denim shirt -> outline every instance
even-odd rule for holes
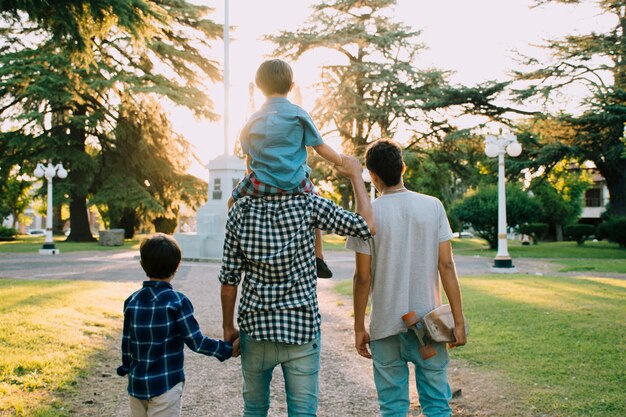
[[[307,155],[306,146],[315,146],[323,144],[323,140],[308,113],[298,106],[293,104],[286,98],[279,97],[268,99],[264,104],[250,119],[241,131],[240,138],[242,149],[250,158],[250,168],[261,182],[286,190],[290,190],[297,187],[309,173],[310,169],[306,164]]]

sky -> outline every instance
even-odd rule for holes
[[[419,40],[429,48],[420,55],[417,65],[421,68],[436,68],[454,71],[452,83],[471,85],[495,79],[502,80],[514,69],[518,67],[515,51],[541,58],[546,57],[539,46],[547,39],[559,38],[569,34],[603,30],[613,24],[611,18],[600,14],[593,2],[580,5],[565,5],[553,4],[532,9],[533,0],[399,0],[393,12],[396,19],[421,32]],[[229,1],[229,19],[231,27],[230,60],[229,153],[233,148],[238,133],[248,115],[248,87],[259,64],[271,56],[273,45],[261,39],[263,35],[277,33],[282,30],[295,30],[306,21],[311,11],[310,6],[318,1],[304,0],[194,0],[195,3],[205,4],[216,9],[210,18],[220,23],[224,23],[224,1]],[[201,163],[194,163],[190,169],[193,174],[206,179],[207,174],[202,165],[224,152],[224,130],[222,121],[216,122],[195,119],[191,113],[183,109],[171,109],[174,128],[191,142]],[[314,87],[319,75],[319,66],[332,60],[334,55],[323,51],[308,52],[297,62],[292,62],[294,80],[301,90],[303,107],[310,112],[316,97]],[[224,96],[222,83],[205,86],[214,102],[216,112],[222,116],[224,110]],[[220,41],[211,51],[211,58],[223,63],[223,45]],[[263,103],[263,97],[257,92],[255,100],[257,106]]]

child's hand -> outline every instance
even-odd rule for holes
[[[236,357],[240,356],[240,339],[239,337],[233,341],[232,344],[233,348],[231,357]]]
[[[339,154],[340,158],[340,162],[337,164],[334,165],[337,167],[343,167],[345,165],[345,161],[347,157],[347,156],[343,154]]]

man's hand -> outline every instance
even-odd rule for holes
[[[455,327],[453,331],[455,338],[455,342],[450,343],[447,345],[451,348],[457,347],[458,346],[462,346],[466,344],[466,340],[465,327],[464,323],[459,325],[455,325]]]
[[[361,164],[358,159],[352,156],[342,155],[342,161],[341,165],[335,165],[336,169],[340,174],[349,178],[360,178],[362,172],[362,168]]]
[[[235,342],[235,340],[239,338],[239,330],[233,327],[233,328],[228,327],[224,327],[223,329],[223,333],[224,335],[223,340],[230,342]]]
[[[233,343],[232,357],[236,357],[240,356],[240,338],[238,337],[233,341],[232,345]]]
[[[368,347],[370,343],[370,336],[367,331],[363,330],[364,331],[355,331],[355,346],[358,354],[366,358],[371,359],[372,357]]]

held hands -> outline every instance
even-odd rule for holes
[[[362,172],[362,168],[361,164],[358,159],[352,156],[341,155],[341,165],[335,165],[335,167],[340,174],[349,178],[360,178]]]
[[[238,357],[240,354],[240,344],[239,331],[235,328],[224,328],[223,331],[224,334],[223,339],[224,340],[232,343],[233,346],[232,357]]]
[[[358,354],[370,360],[372,357],[368,347],[370,343],[370,336],[367,331],[363,330],[364,331],[355,331],[355,346]]]

